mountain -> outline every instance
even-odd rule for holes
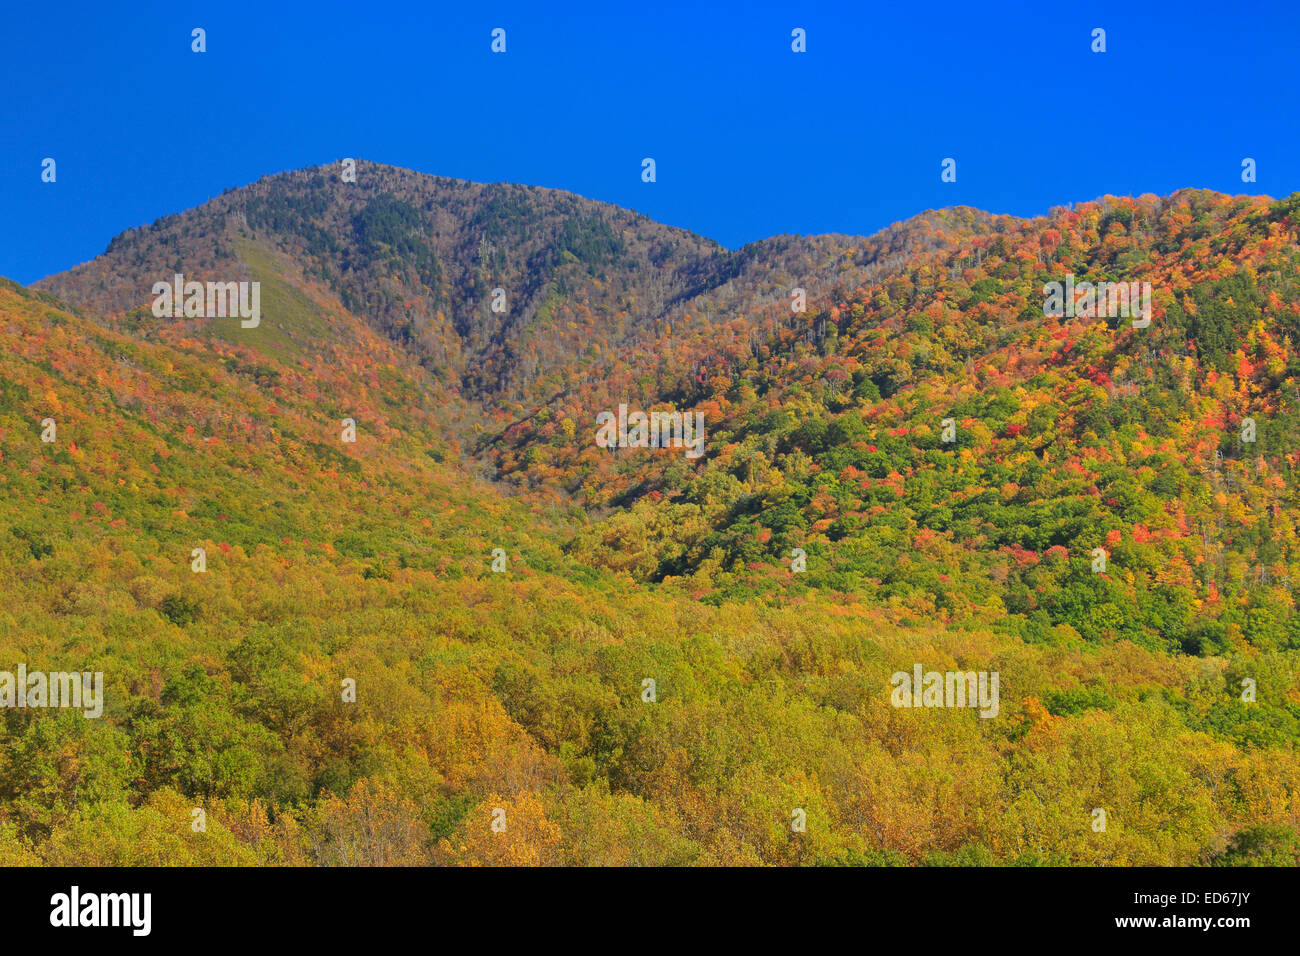
[[[26,288],[0,283],[0,584],[0,667],[104,673],[103,715],[7,706],[0,715],[0,862],[311,864],[1174,864],[1296,861],[1300,752],[1300,616],[1295,608],[1300,302],[1300,202],[1186,190],[1169,197],[1107,197],[1026,220],[960,208],[928,212],[872,236],[774,237],[734,251],[622,209],[554,190],[458,182],[359,161],[353,183],[334,165],[273,176],[114,239],[102,257]],[[153,287],[178,273],[195,280],[260,282],[261,322],[153,315]],[[601,417],[622,407],[703,415],[703,450],[598,446]],[[895,679],[914,670],[999,675],[996,710],[896,706]],[[1149,282],[1149,316],[1048,313],[1046,285]]]
[[[603,350],[645,346],[685,312],[701,313],[706,326],[740,305],[788,297],[787,278],[797,274],[812,294],[834,282],[861,281],[933,239],[935,221],[921,217],[908,228],[887,231],[873,241],[844,236],[771,238],[734,253],[690,232],[663,226],[635,213],[558,190],[450,180],[360,161],[354,182],[341,181],[342,170],[323,167],[271,176],[194,209],[118,235],[98,259],[35,285],[132,330],[152,329],[152,285],[179,272],[200,280],[260,280],[280,296],[268,310],[290,320],[282,334],[329,340],[331,323],[310,322],[323,303],[335,303],[418,356],[437,378],[477,398],[515,398],[548,393],[538,380],[579,373],[592,343]],[[945,215],[979,225],[990,217],[966,210]],[[493,311],[494,289],[504,290],[504,310]],[[269,328],[254,339],[277,335]]]
[[[990,612],[1036,638],[1125,639],[1195,653],[1208,646],[1296,647],[1300,632],[1290,588],[1300,577],[1296,546],[1300,292],[1294,200],[1237,199],[1189,191],[1167,199],[1107,199],[1031,221],[1001,220],[992,233],[956,236],[883,278],[820,301],[804,315],[761,305],[722,329],[676,331],[655,345],[653,366],[635,353],[618,357],[601,379],[558,400],[541,415],[507,429],[490,447],[499,475],[543,499],[562,489],[600,521],[578,534],[575,552],[646,581],[691,581],[694,594],[748,599],[829,589],[950,621]],[[668,451],[610,454],[592,443],[590,428],[560,429],[623,403],[647,409],[661,402],[704,411],[711,452],[698,462]],[[1044,316],[1044,287],[1070,281],[1147,283],[1151,294],[1150,317]],[[788,571],[796,547],[810,555],[806,576]],[[1110,571],[1093,573],[1097,548],[1106,552]]]

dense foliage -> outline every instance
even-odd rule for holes
[[[1197,193],[1092,202],[1029,221],[959,209],[929,214],[871,237],[776,238],[733,253],[627,212],[544,190],[456,183],[360,163],[357,185],[317,169],[273,178],[117,239],[103,258],[41,284],[76,306],[9,283],[0,288],[0,669],[103,671],[105,713],[0,709],[0,863],[625,864],[1295,864],[1300,861],[1300,617],[1295,606],[1300,302],[1296,198],[1280,202]],[[229,320],[155,320],[147,311],[149,284],[179,271],[263,282],[263,325],[250,331]],[[708,453],[596,447],[595,415],[623,404],[704,412]],[[1153,323],[1043,315],[1043,284],[1065,276],[1152,283]],[[1000,713],[891,707],[890,674],[923,668],[998,672]],[[496,317],[485,295],[498,285],[524,307]],[[807,290],[807,312],[791,313],[791,289]],[[342,419],[356,421],[356,443],[341,441]]]

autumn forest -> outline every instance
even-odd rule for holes
[[[351,177],[336,163],[270,176],[116,237],[93,261],[27,286],[0,280],[0,671],[103,673],[103,713],[11,704],[0,709],[0,865],[362,865],[1297,866],[1300,847],[1300,194],[1283,200],[1200,191],[1096,199],[1025,219],[957,207],[925,212],[871,236],[777,236],[735,250],[628,210],[548,188],[458,181],[358,160]],[[157,312],[152,287],[175,277],[259,285],[261,321]],[[914,671],[997,675],[997,713],[949,705],[899,706],[892,677]],[[1043,287],[1070,282],[1150,284],[1147,318],[1107,315],[1101,305],[1049,315]],[[701,421],[702,449],[598,440],[599,417],[623,406],[657,423]]]

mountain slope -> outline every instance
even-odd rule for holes
[[[1244,642],[1263,647],[1300,647],[1291,582],[1300,580],[1296,534],[1300,364],[1300,273],[1296,205],[1189,192],[1166,200],[1104,200],[1035,221],[1010,223],[965,245],[916,257],[893,277],[864,285],[800,317],[769,308],[712,334],[676,333],[653,346],[653,367],[633,352],[619,358],[605,377],[505,432],[488,447],[503,477],[536,495],[575,494],[593,515],[618,512],[579,535],[575,553],[643,580],[688,582],[693,593],[748,598],[830,588],[948,620],[1009,613],[1026,633],[1127,639],[1194,651]],[[593,442],[597,414],[620,405],[702,409],[709,429],[709,454],[694,462],[678,451],[604,451]],[[1147,281],[1154,291],[1150,326],[1134,328],[1129,318],[1043,315],[1044,284],[1070,275],[1093,281]],[[806,575],[788,571],[796,547],[810,556]],[[1097,548],[1105,550],[1109,571],[1093,573]]]
[[[661,225],[635,213],[558,190],[449,180],[361,161],[354,182],[343,182],[340,165],[284,173],[229,192],[199,207],[120,234],[96,260],[35,284],[67,301],[133,327],[150,327],[151,286],[178,273],[204,281],[241,281],[278,276],[310,300],[331,300],[416,354],[437,378],[481,399],[548,397],[574,376],[592,372],[592,358],[613,348],[647,344],[688,310],[708,324],[769,297],[789,301],[789,278],[796,275],[814,297],[834,282],[859,281],[934,239],[933,222],[921,216],[910,229],[890,229],[872,241],[852,237],[776,238],[734,253],[689,232]],[[266,323],[303,322],[302,309],[271,309]],[[932,215],[978,226],[990,218],[970,211]],[[493,311],[496,288],[505,292],[502,311]]]
[[[103,258],[40,284],[59,295],[0,284],[0,587],[0,666],[104,671],[104,715],[10,707],[0,713],[0,863],[1193,864],[1236,859],[1250,845],[1294,863],[1300,804],[1300,656],[1289,574],[1296,574],[1297,203],[1201,194],[1102,200],[1028,221],[958,209],[926,214],[873,237],[777,237],[732,253],[632,214],[549,191],[458,184],[359,163],[357,191],[320,169],[274,177],[117,241]],[[263,282],[264,324],[152,317],[148,288],[172,274]],[[622,404],[704,412],[707,452],[595,447],[596,415]],[[1152,282],[1152,325],[1043,314],[1042,285],[1065,275]],[[891,676],[914,668],[999,673],[999,713],[891,706]],[[501,277],[528,305],[494,314],[481,297]],[[810,293],[805,314],[789,310],[794,287]],[[1257,418],[1256,442],[1240,441],[1245,416]]]

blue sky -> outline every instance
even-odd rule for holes
[[[779,233],[869,233],[928,208],[960,204],[1024,216],[1105,194],[1167,193],[1185,186],[1282,196],[1300,188],[1300,4],[1287,2],[811,3],[562,3],[223,3],[25,3],[9,5],[0,41],[0,274],[26,283],[95,257],[115,234],[272,173],[353,156],[446,176],[557,187],[631,208],[734,246]],[[507,54],[489,51],[494,27],[507,29]],[[206,29],[208,53],[190,52],[193,27]],[[957,159],[957,183],[940,182],[940,162]],[[1107,53],[1091,53],[1091,30],[1107,30]],[[641,182],[641,159],[656,159],[658,182]],[[794,27],[807,30],[807,54],[789,49]],[[1245,156],[1259,163],[1256,184],[1240,181]],[[57,183],[41,183],[43,158],[57,161]]]

